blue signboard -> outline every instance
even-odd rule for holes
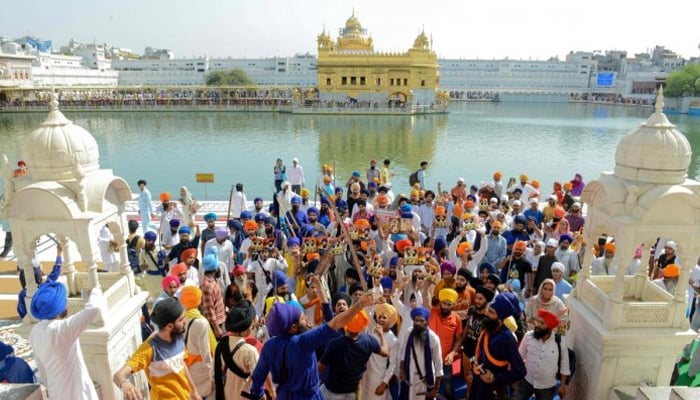
[[[614,73],[612,72],[599,72],[597,75],[597,86],[600,87],[612,87],[614,83]]]

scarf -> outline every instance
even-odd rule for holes
[[[432,365],[432,353],[430,347],[430,333],[428,328],[426,328],[426,337],[424,349],[424,366],[426,371],[418,371],[423,372],[424,380],[427,386],[431,386],[435,383]],[[406,377],[410,384],[410,367],[413,362],[413,357],[411,354],[411,350],[415,351],[413,343],[414,343],[414,337],[415,331],[412,329],[409,335],[404,357],[404,369]]]
[[[307,303],[303,304],[305,310],[309,308],[314,307],[314,324],[319,325],[323,324],[323,313],[321,304],[321,300],[319,296],[318,296],[311,300]]]
[[[201,313],[198,308],[194,307],[185,311],[185,316],[188,321],[193,320],[197,318],[205,318]],[[215,351],[217,341],[212,329],[208,323],[208,333],[210,350],[210,354],[213,355]]]

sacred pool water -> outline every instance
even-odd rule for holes
[[[447,115],[405,116],[341,116],[262,113],[182,112],[178,113],[130,112],[65,113],[69,119],[91,132],[99,144],[101,167],[114,169],[114,174],[126,178],[133,191],[137,191],[136,180],[146,178],[155,199],[161,190],[177,194],[180,186],[185,185],[199,198],[204,198],[204,185],[195,183],[195,173],[214,173],[216,182],[206,187],[209,200],[226,200],[233,184],[243,182],[249,200],[258,195],[269,199],[273,186],[272,167],[278,156],[289,166],[296,156],[305,170],[307,185],[313,189],[322,164],[334,165],[337,178],[344,182],[355,169],[364,174],[370,159],[390,159],[395,192],[406,192],[409,174],[417,169],[422,159],[431,162],[426,181],[432,189],[440,180],[447,191],[460,176],[469,184],[477,184],[490,178],[494,171],[502,170],[506,179],[525,172],[542,183],[545,192],[549,193],[553,180],[570,180],[575,172],[581,172],[586,181],[597,178],[602,170],[613,170],[615,147],[621,136],[647,119],[653,110],[649,108],[588,104],[466,103],[455,103]],[[0,114],[0,153],[5,153],[12,164],[21,158],[21,148],[25,135],[37,127],[47,116],[43,114]],[[686,135],[693,149],[694,156],[688,174],[696,179],[700,173],[700,118],[673,115],[668,118]]]

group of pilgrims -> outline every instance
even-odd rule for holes
[[[425,188],[427,161],[407,195],[393,193],[388,159],[378,172],[374,160],[364,179],[357,170],[346,182],[338,182],[330,166],[324,165],[316,193],[282,180],[271,199],[255,198],[250,209],[241,184],[237,185],[228,219],[214,213],[204,214],[205,227],[197,225],[198,202],[184,186],[179,201],[162,192],[159,206],[152,210],[146,180],[139,181],[141,222],[129,221],[130,262],[139,285],[150,294],[142,319],[142,344],[113,378],[126,399],[143,398],[130,376],[143,369],[148,377],[151,399],[434,399],[528,399],[534,394],[540,399],[564,398],[575,365],[569,363],[566,334],[570,327],[565,299],[575,285],[585,251],[593,252],[592,274],[614,274],[618,267],[633,275],[641,267],[642,246],[628,258],[616,256],[614,237],[602,237],[590,247],[583,239],[585,220],[578,199],[585,185],[580,174],[563,184],[555,182],[551,194],[544,193],[539,183],[524,174],[504,185],[502,172],[495,172],[492,181],[469,187],[461,177],[450,190]],[[675,262],[676,243],[669,240],[655,244],[659,251],[649,257],[649,275],[660,287],[673,292],[680,272]],[[50,277],[32,298],[31,311],[39,319],[61,318],[61,306],[47,307],[64,295]],[[86,309],[98,308],[101,293],[91,293]],[[65,388],[47,384],[51,397]],[[41,348],[36,361],[42,363]]]

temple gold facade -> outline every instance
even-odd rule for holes
[[[320,101],[343,104],[363,104],[377,107],[398,106],[424,106],[438,104],[444,100],[438,91],[439,75],[437,57],[432,48],[431,40],[422,31],[416,38],[412,47],[404,52],[378,52],[374,50],[373,41],[354,14],[346,22],[335,43],[325,30],[317,37],[318,49],[318,86]]]

